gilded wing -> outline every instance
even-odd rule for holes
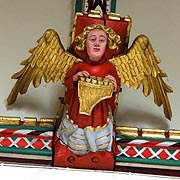
[[[16,100],[18,93],[23,94],[25,94],[31,82],[33,82],[34,87],[38,87],[41,83],[41,80],[43,76],[46,83],[50,82],[52,80],[53,82],[57,82],[59,80],[64,81],[64,78],[66,73],[72,65],[82,60],[77,58],[68,52],[64,50],[63,46],[58,35],[54,30],[50,29],[49,28],[38,41],[37,40],[38,44],[35,48],[28,50],[31,54],[31,56],[27,59],[21,62],[21,65],[24,65],[24,68],[23,68],[12,76],[12,79],[17,79],[17,80],[8,97],[7,101],[9,105],[14,103]]]
[[[154,97],[154,101],[157,106],[159,106],[163,105],[164,113],[167,118],[170,119],[172,118],[172,113],[171,108],[167,94],[173,92],[172,88],[165,83],[163,79],[165,77],[167,77],[166,73],[161,70],[158,65],[160,63],[160,59],[158,58],[154,55],[154,51],[149,40],[146,36],[142,35],[141,35],[136,38],[131,47],[127,52],[121,55],[119,55],[110,60],[115,66],[122,83],[127,85],[127,87],[132,87],[132,86],[136,89],[138,89],[142,84],[143,86],[143,90],[144,96],[148,96],[151,92],[152,90]]]

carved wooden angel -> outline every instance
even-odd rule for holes
[[[129,17],[125,17],[123,22],[119,20],[121,24],[115,26],[116,30],[118,27],[119,29],[121,41],[120,46],[113,50],[109,48],[105,54],[110,54],[108,61],[112,63],[115,67],[117,71],[119,77],[121,81],[121,85],[125,84],[128,87],[133,87],[138,90],[140,86],[143,86],[143,92],[144,96],[148,96],[152,92],[154,96],[154,103],[158,106],[163,106],[164,112],[166,118],[171,119],[172,115],[170,104],[168,98],[167,93],[172,93],[172,88],[167,85],[162,78],[167,77],[165,72],[161,70],[158,64],[160,63],[160,59],[155,56],[154,51],[148,38],[143,35],[139,35],[134,41],[130,48],[126,50],[127,45],[130,31],[131,21]],[[12,90],[7,100],[9,105],[15,103],[18,93],[22,94],[26,93],[30,83],[33,83],[34,87],[38,87],[41,83],[41,79],[43,76],[46,83],[51,81],[56,82],[60,80],[64,83],[64,79],[66,74],[71,67],[75,64],[83,61],[85,46],[83,50],[79,51],[74,47],[81,39],[78,40],[77,36],[87,24],[84,22],[83,26],[82,22],[87,20],[86,18],[91,18],[90,20],[88,19],[88,24],[94,23],[93,17],[84,15],[83,16],[77,13],[75,20],[75,25],[72,34],[71,50],[65,50],[58,35],[54,30],[50,29],[46,31],[42,37],[38,40],[38,44],[35,48],[30,50],[31,56],[26,60],[21,62],[21,65],[25,65],[23,69],[12,76],[13,79],[18,79]],[[110,14],[106,23],[113,27],[112,23],[109,21],[117,21],[110,17]],[[102,24],[102,19],[95,19],[95,22]],[[124,22],[128,22],[128,26],[125,26]],[[81,23],[78,24],[79,20]],[[116,49],[121,49],[121,51]],[[80,24],[82,27],[80,28]]]
[[[19,93],[24,95],[27,91],[30,83],[32,82],[34,87],[38,87],[41,83],[42,76],[47,83],[51,81],[56,82],[60,80],[63,82],[66,88],[65,96],[66,110],[64,114],[63,120],[58,130],[56,137],[61,140],[61,145],[56,147],[58,147],[68,154],[67,146],[71,150],[70,158],[67,162],[71,164],[78,156],[82,156],[93,152],[97,152],[96,157],[103,156],[102,152],[110,153],[112,156],[110,163],[113,167],[113,153],[114,155],[113,144],[114,140],[113,135],[113,113],[115,110],[116,99],[122,85],[124,84],[128,87],[133,87],[138,90],[140,86],[143,86],[143,92],[144,96],[148,96],[152,92],[154,96],[154,101],[156,105],[163,106],[165,117],[171,120],[172,114],[171,109],[167,94],[172,92],[172,89],[164,82],[163,78],[168,76],[162,71],[158,65],[161,61],[155,55],[149,39],[143,35],[138,36],[134,41],[131,47],[127,50],[127,43],[128,43],[131,21],[129,17],[121,18],[114,16],[105,16],[104,19],[81,14],[77,14],[75,18],[75,24],[72,33],[71,49],[65,50],[57,33],[51,29],[47,30],[38,41],[38,45],[33,49],[30,50],[31,56],[20,64],[25,65],[23,69],[12,76],[12,78],[17,80],[7,100],[9,105],[14,103]],[[82,99],[89,97],[83,107],[91,101],[94,102],[86,108],[91,110],[87,112],[81,110]],[[79,88],[83,81],[86,81],[85,85],[88,84],[88,94],[82,95],[79,90],[84,88]],[[91,87],[96,88],[102,87],[103,90],[109,92],[102,95],[101,91],[95,90],[94,96]],[[92,43],[94,54],[91,54],[88,42]],[[93,163],[98,160],[94,156],[90,158]],[[55,160],[57,166],[60,162]],[[54,153],[58,156],[58,150]],[[106,43],[104,47],[102,43]],[[106,90],[108,85],[110,88]],[[97,93],[99,99],[96,98]],[[73,155],[77,156],[73,159]],[[99,52],[101,54],[96,56]]]

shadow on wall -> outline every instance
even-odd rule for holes
[[[147,128],[158,129],[169,130],[169,123],[170,121],[164,117],[163,118],[163,114],[161,115],[157,115],[150,112],[145,111],[142,109],[143,110],[138,110],[135,108],[127,108],[126,110],[118,115],[117,121],[116,121],[118,126],[129,126],[141,128]]]
[[[56,116],[58,109],[58,105],[59,101],[58,98],[63,94],[64,94],[63,90],[60,90],[64,88],[62,86],[62,88],[58,86],[56,87],[54,86],[53,88],[49,88],[44,90],[43,88],[36,91],[35,89],[32,93],[31,93],[23,95],[19,95],[15,103],[6,107],[7,113],[7,115],[9,111],[12,115],[12,113],[15,113],[14,116],[20,116],[24,114],[27,116],[34,116],[52,118]],[[40,92],[42,95],[43,93],[43,98],[37,94]],[[54,91],[49,91],[52,90]]]

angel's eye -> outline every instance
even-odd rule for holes
[[[100,39],[99,41],[100,43],[104,43],[105,41],[105,39]]]
[[[95,42],[96,40],[96,38],[90,38],[89,41],[91,42]]]

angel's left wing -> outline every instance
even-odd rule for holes
[[[146,36],[142,35],[141,35],[136,38],[131,47],[127,52],[121,55],[119,55],[111,59],[110,58],[110,62],[114,64],[121,80],[121,83],[127,85],[127,87],[132,87],[132,86],[136,89],[138,89],[142,84],[143,86],[143,90],[144,96],[148,96],[151,92],[152,91],[154,95],[154,100],[155,104],[159,106],[163,105],[164,113],[167,118],[170,119],[172,118],[172,113],[171,108],[167,94],[173,92],[172,88],[165,83],[163,79],[163,77],[167,77],[166,73],[161,70],[158,65],[160,63],[160,59],[158,58],[154,55],[154,51],[149,40]]]
[[[73,66],[73,65],[81,60],[77,58],[73,55],[71,54],[67,51],[65,51],[60,39],[56,31],[52,29],[48,29],[38,41],[38,45],[34,48],[30,50],[31,56],[27,59],[21,62],[21,63],[24,67],[18,72],[13,75],[12,78],[17,80],[8,97],[7,101],[9,105],[14,103],[16,100],[18,93],[23,94],[25,94],[31,82],[33,83],[34,87],[38,87],[41,83],[41,80],[43,76],[46,83],[47,81],[47,83],[51,81],[56,82],[59,80],[64,81],[64,79],[65,75],[69,68]]]

